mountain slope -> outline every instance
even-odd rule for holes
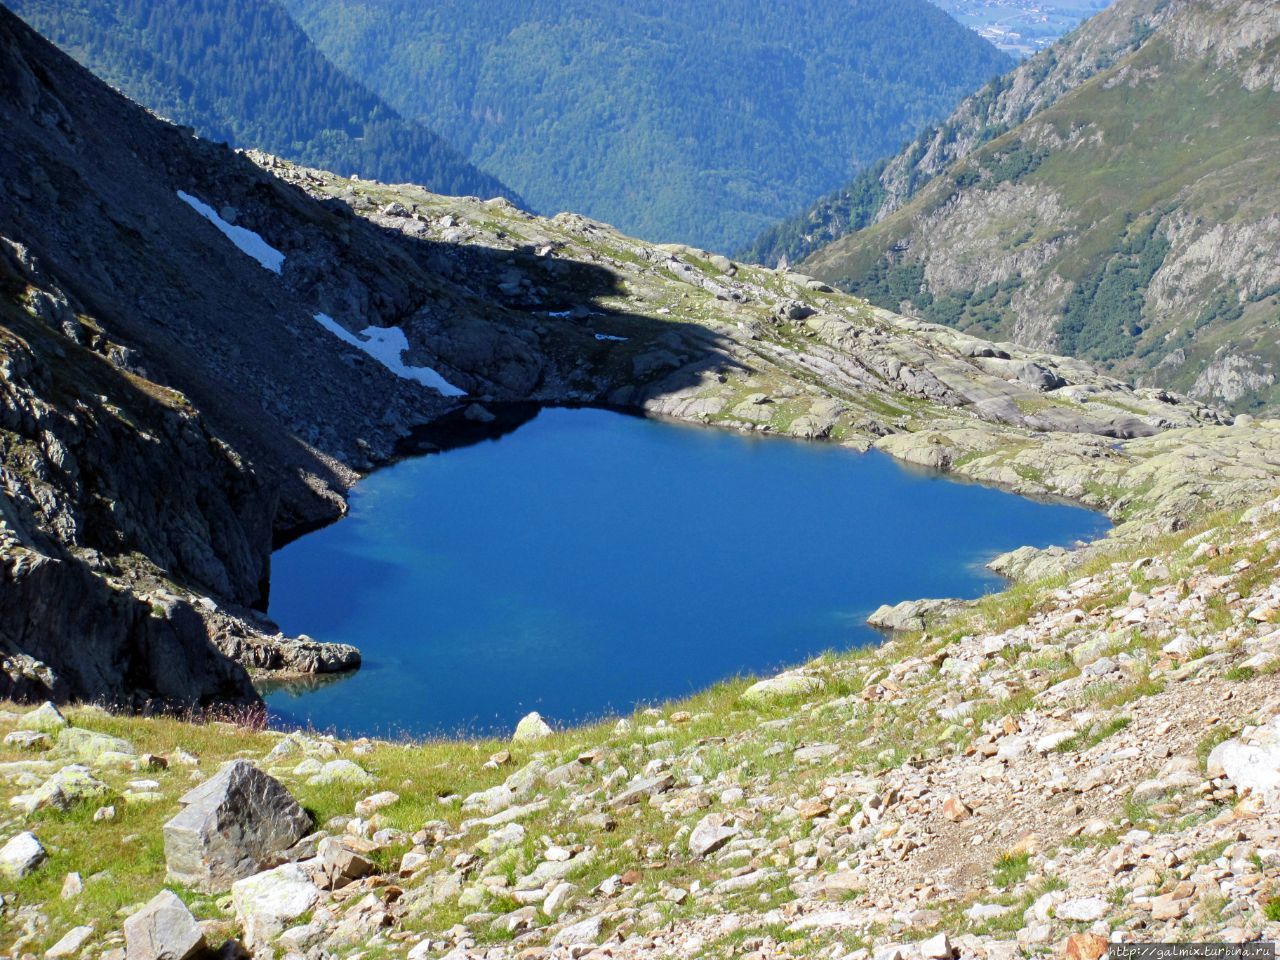
[[[898,154],[883,158],[848,184],[817,200],[804,211],[766,229],[740,252],[744,258],[771,264],[784,259],[795,264],[839,238],[889,216],[952,163],[1006,133],[1134,50],[1150,31],[1148,20],[1159,4],[1156,0],[1121,3],[1095,16],[1061,42],[997,78],[960,103],[950,117],[923,132]]]
[[[1280,402],[1280,138],[1280,7],[1251,0],[1124,0],[968,103],[940,131],[894,160],[878,184],[891,199],[863,221],[875,223],[810,254],[805,269],[870,299],[988,337],[1010,339],[1099,361],[1124,375],[1254,411]]]
[[[924,0],[902,2],[809,0],[787,5],[725,0],[676,6],[660,0],[620,4],[597,0],[556,0],[418,3],[407,0],[288,0],[287,5],[324,51],[409,116],[422,116],[478,162],[501,176],[541,211],[577,210],[653,240],[678,240],[717,249],[732,248],[804,202],[849,178],[861,165],[891,151],[1011,61]]]
[[[1171,523],[1193,503],[1228,498],[1196,465],[1153,478],[1148,459],[1115,450],[1116,440],[1222,421],[1213,410],[1166,393],[1135,390],[1078,362],[982,341],[879,311],[806,277],[739,265],[701,251],[645,244],[576,214],[542,221],[504,202],[440,197],[419,188],[344,178],[201,140],[125,100],[0,7],[0,193],[14,200],[0,210],[0,696],[97,699],[126,707],[256,702],[247,671],[324,672],[354,667],[358,652],[281,634],[259,611],[269,591],[272,545],[342,516],[349,487],[361,472],[419,448],[416,428],[468,409],[473,400],[600,404],[739,430],[841,440],[1035,492],[1074,496],[1105,508],[1123,501]],[[1266,464],[1229,478],[1242,493],[1273,482]],[[1025,471],[1016,456],[1024,450],[1052,460],[1054,470]],[[1231,443],[1249,443],[1249,432],[1226,432]]]
[[[276,0],[183,0],[177,3],[158,3],[153,0],[6,0],[10,8],[86,66],[141,104],[196,129],[203,136],[240,146],[266,149],[301,162],[390,181],[424,183],[443,193],[488,197],[514,194],[499,181],[470,164],[452,145],[422,124],[409,121],[328,61]]]

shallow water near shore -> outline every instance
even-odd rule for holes
[[[908,468],[879,453],[859,454],[835,445],[753,437],[587,409],[547,409],[509,434],[443,453],[410,459],[374,474],[354,489],[349,517],[286,546],[274,556],[270,613],[286,632],[357,645],[365,657],[360,672],[335,682],[272,690],[267,698],[276,726],[309,725],[347,735],[507,734],[529,710],[539,710],[555,725],[578,722],[691,693],[738,674],[766,674],[829,650],[844,650],[881,639],[863,620],[878,604],[922,597],[976,597],[1004,583],[981,566],[994,555],[1021,545],[1067,545],[1105,533],[1107,518],[1079,507],[1042,502]]]

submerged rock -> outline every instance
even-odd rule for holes
[[[283,785],[247,761],[239,759],[222,768],[220,772],[182,797],[183,810],[163,826],[167,871],[171,880],[209,892],[224,890],[235,881],[256,873],[304,836],[311,827],[311,819]]]

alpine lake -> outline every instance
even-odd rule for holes
[[[1022,546],[1068,545],[1102,535],[1107,518],[1076,506],[1036,501],[903,465],[880,453],[654,421],[598,409],[539,410],[515,428],[464,431],[440,452],[406,459],[366,477],[353,491],[347,518],[284,546],[274,555],[269,613],[286,632],[358,646],[364,666],[349,676],[264,690],[275,726],[308,726],[349,736],[507,735],[527,712],[537,710],[555,726],[588,721],[686,695],[736,675],[767,675],[820,654],[879,642],[883,636],[863,622],[882,603],[929,597],[975,598],[1004,584],[983,565],[997,554]]]

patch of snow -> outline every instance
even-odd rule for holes
[[[367,328],[359,335],[350,332],[324,313],[316,313],[313,318],[335,336],[376,360],[393,373],[404,379],[412,380],[435,390],[444,396],[465,397],[465,391],[447,382],[438,372],[431,368],[407,366],[401,356],[409,347],[407,337],[399,327],[384,328],[373,326]]]
[[[597,333],[594,336],[597,341],[607,341],[624,342],[628,340],[628,338],[620,336]]]
[[[228,223],[211,207],[193,196],[182,191],[177,191],[177,196],[210,222],[244,253],[256,260],[267,270],[280,274],[286,257],[283,253],[270,246],[260,235],[250,230]]]
[[[572,311],[567,310],[565,311],[547,311],[546,316],[553,318],[566,318],[571,317]]]

